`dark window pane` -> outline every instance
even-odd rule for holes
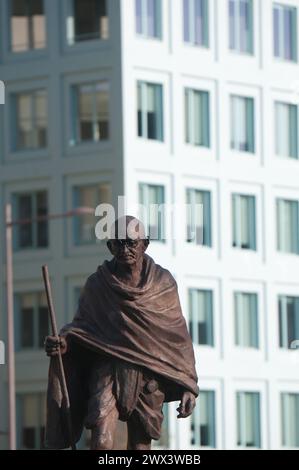
[[[141,110],[138,110],[138,136],[141,137],[142,137],[142,115]]]
[[[99,121],[98,123],[98,127],[100,140],[107,140],[109,137],[109,125],[108,121]]]
[[[208,425],[201,425],[200,428],[200,442],[201,446],[207,446],[211,444],[209,441],[209,429]]]
[[[107,37],[108,33],[108,26],[107,13],[106,0],[74,0],[74,10],[75,32],[75,41],[81,41]]]
[[[157,134],[156,130],[157,128],[157,124],[156,113],[154,112],[149,112],[147,113],[148,125],[148,139],[157,139]]]
[[[47,247],[48,245],[48,221],[46,220],[42,220],[37,222],[37,246],[40,247]],[[39,192],[36,194],[37,216],[38,217],[46,216],[48,214],[47,193],[43,191],[44,192]]]
[[[84,141],[89,141],[93,140],[93,124],[91,121],[87,122],[85,121],[81,121],[80,124],[80,132],[81,140]]]
[[[30,14],[31,16],[38,15],[42,15],[44,14],[43,1],[44,0],[30,0],[29,3],[29,8]]]
[[[44,441],[45,439],[44,440],[45,434],[45,427],[41,427],[40,430],[40,442],[39,449],[45,449]]]
[[[35,439],[36,429],[34,428],[23,428],[23,441],[22,443],[24,448],[29,449],[35,449]]]
[[[39,320],[38,324],[39,328],[38,335],[38,344],[39,348],[43,348],[45,336],[46,337],[49,333],[48,311],[47,307],[39,307],[38,311],[39,317],[38,321]]]
[[[203,344],[208,344],[207,337],[207,324],[204,322],[198,322],[198,340],[199,344],[205,345]]]
[[[21,313],[21,320],[20,322],[21,326],[20,330],[21,338],[21,347],[24,348],[30,348],[34,347],[34,315],[33,308],[22,308]]]
[[[33,243],[33,230],[32,223],[27,223],[19,225],[18,230],[19,237],[18,244],[20,248],[32,247]],[[18,197],[18,219],[23,220],[32,218],[32,199],[31,195],[23,195]]]
[[[295,336],[295,302],[293,299],[289,299],[287,303],[287,321],[288,341],[288,348],[289,348],[292,341],[296,339]]]

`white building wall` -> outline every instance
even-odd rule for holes
[[[298,199],[298,160],[276,158],[274,148],[274,99],[282,98],[288,102],[299,104],[299,94],[294,92],[294,85],[298,78],[298,64],[277,61],[273,57],[272,0],[254,1],[254,57],[244,56],[230,52],[228,48],[228,9],[226,0],[209,0],[210,49],[192,47],[183,43],[183,13],[181,0],[163,0],[163,41],[138,37],[135,32],[134,0],[122,0],[122,50],[124,129],[125,190],[129,201],[129,213],[134,213],[139,181],[166,185],[166,203],[175,204],[184,200],[187,186],[212,190],[212,248],[194,246],[178,240],[185,230],[185,212],[180,208],[171,216],[167,215],[167,231],[175,238],[164,243],[151,242],[148,253],[174,273],[178,283],[184,312],[188,318],[187,289],[191,287],[210,288],[214,291],[215,348],[195,346],[200,388],[216,390],[216,448],[236,449],[236,390],[259,391],[261,399],[261,442],[264,449],[276,449],[281,447],[280,390],[299,391],[299,375],[293,352],[279,348],[277,294],[299,294],[298,256],[278,253],[276,247],[276,229],[275,198],[281,195]],[[137,137],[137,100],[136,83],[138,79],[163,84],[164,90],[164,142],[147,140]],[[210,91],[211,149],[204,149],[188,146],[184,141],[184,109],[183,92],[185,85]],[[233,291],[240,290],[259,293],[259,315],[260,349],[256,351],[237,348],[234,344]],[[255,97],[255,121],[256,151],[254,155],[230,150],[229,93]],[[257,224],[257,252],[232,248],[231,207],[231,195],[234,191],[256,196]],[[190,420],[180,420],[177,424],[176,448],[186,449],[190,446]],[[285,0],[279,3],[299,6],[299,2]]]

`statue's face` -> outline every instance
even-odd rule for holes
[[[115,239],[109,240],[107,244],[110,251],[118,262],[125,265],[132,265],[139,261],[143,256],[148,244],[148,240],[138,239],[134,239],[129,238],[125,239]]]

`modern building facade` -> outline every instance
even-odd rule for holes
[[[95,206],[102,202],[111,202],[117,208],[117,196],[124,195],[127,201],[127,212],[138,215],[137,203],[163,205],[159,220],[149,220],[150,231],[154,236],[148,253],[173,273],[178,283],[182,306],[194,343],[201,393],[193,418],[176,420],[175,403],[165,407],[165,424],[160,446],[176,449],[203,448],[231,449],[246,448],[278,449],[299,447],[299,380],[297,342],[299,338],[299,214],[298,119],[299,92],[298,71],[298,0],[62,0],[3,0],[0,4],[0,79],[6,84],[6,104],[0,107],[0,150],[1,218],[5,202],[12,202],[14,218],[21,219],[47,214],[60,213],[79,206]],[[18,447],[38,448],[44,424],[44,404],[48,362],[42,351],[42,343],[48,327],[40,270],[41,264],[48,262],[60,326],[72,318],[80,290],[86,278],[108,254],[104,243],[94,240],[95,217],[83,216],[78,218],[28,224],[17,227],[14,234],[14,270]],[[6,369],[0,365],[1,389],[0,431],[7,431],[7,392]],[[6,339],[4,253],[0,251],[1,339]],[[197,203],[202,205],[203,230],[198,224]],[[7,447],[7,435],[0,436],[1,449]]]

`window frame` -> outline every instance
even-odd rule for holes
[[[183,43],[186,45],[208,49],[210,48],[210,12],[209,3],[207,0],[182,0],[183,36]],[[201,8],[204,8],[204,13],[203,18],[201,23],[201,27],[203,31],[202,34],[201,42],[199,43],[196,42],[196,9],[195,2],[198,1],[202,2]],[[185,2],[188,2],[188,9],[189,11],[188,18],[185,17]],[[188,40],[184,39],[188,36]]]
[[[34,89],[22,90],[16,91],[11,93],[11,99],[13,106],[13,113],[14,125],[13,132],[11,136],[11,150],[16,154],[20,154],[26,152],[36,152],[45,151],[49,146],[49,129],[48,108],[49,100],[48,91],[46,87],[42,88],[40,87]],[[18,100],[20,96],[30,96],[30,108],[31,134],[31,140],[34,140],[34,134],[36,127],[37,119],[36,106],[36,95],[42,91],[45,95],[45,139],[46,141],[45,146],[34,146],[22,147],[18,145],[19,136],[20,128],[19,122],[18,104]]]
[[[275,153],[277,157],[295,160],[299,160],[299,129],[298,108],[298,104],[290,103],[280,100],[274,100],[274,109],[275,131]],[[280,121],[281,123],[281,119],[279,116],[279,110],[283,106],[288,107],[288,117],[289,121],[288,132],[288,141],[289,153],[285,154],[279,153],[279,142],[281,139],[281,132],[282,126],[277,122]],[[292,147],[294,148],[294,152],[292,156],[291,151]],[[294,123],[290,122],[293,117],[295,122]],[[295,129],[294,135],[292,135],[292,131]],[[295,111],[293,116],[292,115],[292,111]],[[295,140],[292,142],[293,138]],[[287,126],[287,123],[284,124]]]
[[[101,204],[100,197],[99,197],[102,186],[109,186],[110,198],[110,202],[104,202],[112,204],[112,185],[110,181],[100,181],[98,182],[92,182],[84,184],[77,184],[72,186],[72,199],[74,208],[81,206],[80,202],[79,192],[83,189],[95,189],[97,192],[97,199],[99,200],[99,204]],[[73,228],[72,232],[73,236],[73,243],[75,247],[79,247],[90,246],[94,245],[96,242],[96,234],[94,240],[91,240],[83,242],[79,240],[79,228],[80,223],[78,219],[81,216],[76,216],[73,220]],[[94,226],[95,228],[97,221],[95,215]]]
[[[273,56],[274,60],[292,63],[298,63],[298,48],[297,44],[298,38],[298,8],[290,4],[281,3],[277,2],[273,2],[272,7],[272,16],[273,34],[272,38],[273,44]],[[292,16],[292,20],[294,31],[290,33],[290,44],[292,49],[291,53],[292,57],[290,59],[285,57],[285,36],[284,15],[286,10],[293,11],[295,18]],[[279,31],[275,32],[275,10],[277,10],[279,16],[278,20],[279,26]],[[278,36],[278,44],[279,50],[278,55],[276,55],[275,46],[276,33],[280,33]]]
[[[210,441],[208,445],[202,445],[201,420],[201,411],[202,407],[200,405],[196,406],[192,414],[190,422],[190,430],[191,428],[190,437],[190,445],[203,448],[216,448],[216,391],[211,389],[205,389],[200,392],[199,400],[203,395],[207,397],[207,406],[206,411],[208,415],[208,423],[211,428],[209,431],[209,435]],[[195,431],[195,426],[199,428],[198,432]],[[196,437],[192,439],[192,433]]]
[[[250,155],[256,155],[256,146],[255,119],[256,109],[255,96],[247,96],[231,93],[230,96],[230,150],[236,152],[243,152]],[[244,128],[246,136],[246,144],[247,148],[238,148],[238,135],[240,132],[241,125],[240,122],[240,116],[236,116],[236,109],[240,114],[241,110],[241,99],[245,108],[245,122],[241,124]],[[250,118],[251,122],[248,122]]]
[[[250,391],[236,390],[236,418],[237,423],[236,444],[237,448],[245,448],[258,449],[262,448],[262,441],[261,418],[261,395],[260,391]],[[244,421],[244,414],[246,417],[246,406],[245,399],[250,395],[256,399],[254,414],[256,423],[253,423],[257,435],[256,442],[252,446],[247,445],[246,430],[246,425]],[[239,441],[239,435],[240,437],[240,444]],[[252,413],[249,415],[252,416]]]
[[[281,444],[283,448],[298,449],[299,447],[299,392],[294,392],[280,391],[280,405],[281,409],[280,413],[281,419]],[[296,443],[294,446],[290,441],[292,440],[290,434],[290,423],[287,423],[288,418],[287,415],[290,414],[290,403],[288,403],[291,397],[295,396],[297,401],[296,405],[296,409],[297,421],[294,422],[296,427],[295,432],[296,432],[295,439]],[[289,424],[289,426],[286,425]]]
[[[232,192],[231,196],[232,212],[232,245],[233,249],[239,249],[249,251],[258,252],[257,240],[258,242],[257,229],[257,198],[255,194],[248,194]],[[242,246],[242,238],[240,230],[241,224],[237,222],[242,219],[242,199],[246,199],[247,205],[247,227],[249,230],[246,238],[248,238],[250,244],[247,248]]]
[[[284,254],[299,255],[299,200],[288,198],[280,197],[276,197],[275,203],[276,205],[276,222],[277,238],[276,248],[279,253]],[[291,222],[293,226],[290,231],[291,238],[290,239],[292,247],[290,252],[280,247],[286,242],[286,231],[285,233],[286,224],[284,223],[283,206],[285,203],[292,204],[293,208],[290,210],[297,220]]]
[[[158,238],[153,239],[149,238],[151,242],[165,244],[167,240],[167,215],[165,210],[166,198],[166,189],[164,184],[155,182],[151,183],[139,181],[138,186],[138,196],[139,204],[146,207],[147,219],[144,223],[145,225],[147,235],[151,236],[148,232],[153,225],[150,222],[150,217],[148,213],[149,203],[149,190],[152,189],[159,190],[161,198],[158,203],[160,209],[161,205],[163,210],[159,209],[158,217]]]
[[[234,291],[234,314],[235,336],[235,346],[242,348],[248,348],[258,350],[260,349],[260,345],[259,322],[259,304],[258,293],[254,292],[240,291]],[[244,296],[250,296],[249,303],[250,301],[250,309],[253,309],[250,312],[250,329],[251,327],[250,336],[250,344],[245,344],[244,327],[244,311],[242,308],[243,300]]]
[[[188,293],[189,327],[189,331],[192,341],[195,345],[200,347],[205,346],[213,348],[215,347],[214,330],[214,292],[212,289],[198,288],[189,288]],[[204,294],[205,314],[205,318],[207,326],[207,343],[200,343],[199,340],[198,329],[200,323],[198,319],[198,314],[199,312],[197,308],[198,304],[198,293]]]
[[[76,40],[75,27],[75,15],[74,0],[68,0],[64,7],[65,11],[65,44],[68,49],[89,47],[91,43],[92,44],[105,44],[110,39],[111,35],[111,24],[110,15],[109,0],[104,0],[106,4],[106,8],[108,27],[108,36],[104,38],[100,36],[100,30],[99,32],[99,36],[92,38],[79,41]],[[87,46],[84,45],[87,44]]]
[[[38,238],[37,234],[38,232],[38,225],[39,221],[34,221],[27,225],[31,225],[32,237],[32,246],[26,247],[21,247],[19,243],[19,230],[18,232],[19,225],[14,227],[13,232],[13,248],[15,252],[32,252],[38,250],[46,250],[50,248],[50,229],[49,224],[47,218],[45,221],[47,224],[47,246],[38,246],[37,242]],[[15,219],[20,221],[19,212],[19,198],[23,196],[29,195],[31,197],[32,205],[32,214],[31,218],[37,218],[37,203],[36,198],[39,193],[46,193],[47,209],[47,214],[49,214],[49,191],[46,187],[46,189],[38,189],[17,191],[12,193],[12,198],[13,214],[15,214]]]
[[[162,29],[163,19],[162,4],[161,0],[153,0],[154,4],[154,25],[155,33],[157,33],[153,35],[149,34],[148,27],[148,4],[147,0],[135,0],[135,32],[137,37],[146,39],[150,40],[154,40],[163,41],[163,33]],[[138,28],[137,5],[137,2],[140,2],[141,31],[139,33]]]
[[[39,346],[39,335],[38,335],[40,324],[40,315],[39,310],[42,306],[39,301],[39,298],[44,292],[35,290],[31,291],[20,292],[15,295],[15,302],[16,308],[15,312],[16,322],[17,327],[15,332],[16,340],[16,352],[28,352],[39,351],[43,349],[43,346]],[[22,297],[28,295],[32,295],[34,300],[32,308],[33,312],[33,346],[23,346],[21,342],[21,338],[20,329],[22,326],[22,310],[21,305],[22,301]],[[50,334],[50,325],[48,319],[48,334]],[[47,308],[46,304],[43,308]]]
[[[228,0],[228,4],[229,32],[229,50],[236,53],[249,56],[254,56],[254,5],[253,0],[246,0],[248,4],[249,9],[250,29],[250,39],[247,45],[246,50],[242,50],[241,45],[241,26],[240,22],[241,12],[241,2],[245,0]],[[232,34],[230,20],[230,7],[231,1],[234,6],[235,14],[234,19],[235,17],[234,28],[234,38],[236,42],[236,46],[234,47],[231,46],[232,39]]]
[[[94,80],[70,84],[70,94],[71,98],[70,102],[71,106],[70,112],[71,120],[71,129],[68,147],[75,148],[84,145],[95,145],[110,142],[111,140],[111,85],[109,79],[100,79],[97,81]],[[81,132],[80,128],[81,118],[79,106],[80,90],[83,86],[90,86],[92,89],[92,129],[93,139],[86,139],[82,140]],[[98,123],[97,120],[98,115],[97,112],[97,104],[96,100],[97,96],[96,86],[103,85],[103,90],[108,92],[108,138],[101,139],[94,139],[98,132],[96,129]]]
[[[164,85],[160,83],[156,83],[151,81],[137,80],[137,136],[139,139],[143,139],[165,143],[164,128],[165,123],[164,120],[164,108],[163,104],[164,98]],[[148,87],[154,87],[154,97],[156,121],[156,127],[155,131],[157,138],[152,138],[148,137],[149,132],[148,131]],[[140,127],[139,124],[139,114],[140,116]],[[139,110],[139,103],[141,108]],[[140,104],[139,102],[139,96],[140,97]]]
[[[44,36],[45,40],[44,47],[38,48],[34,48],[32,44],[30,43],[32,39],[33,32],[30,28],[30,23],[32,25],[30,19],[29,13],[29,9],[28,4],[33,0],[26,0],[27,4],[27,13],[26,17],[28,24],[26,24],[26,28],[28,36],[28,49],[23,50],[19,51],[13,51],[13,33],[11,25],[12,17],[12,8],[13,6],[10,0],[7,3],[7,10],[9,21],[8,19],[9,42],[8,41],[9,49],[9,54],[15,56],[19,56],[23,57],[23,54],[30,54],[43,53],[47,48],[47,34],[48,30],[47,17],[47,0],[41,0],[43,8],[44,24]]]

